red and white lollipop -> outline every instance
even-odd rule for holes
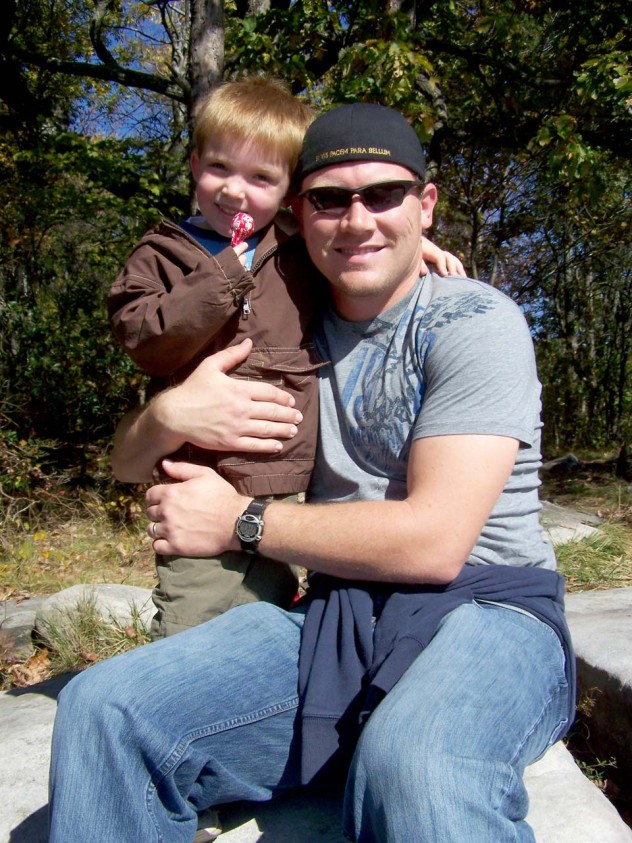
[[[231,246],[235,246],[246,240],[249,235],[254,231],[254,220],[250,214],[242,212],[237,212],[234,216],[231,222],[231,229],[232,235],[231,242]]]

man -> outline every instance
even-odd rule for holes
[[[308,506],[244,499],[209,469],[167,462],[164,469],[182,483],[154,487],[147,492],[149,527],[158,554],[208,555],[242,546],[312,570],[311,601],[288,612],[261,602],[239,607],[202,626],[89,669],[62,692],[53,745],[51,801],[51,841],[96,841],[191,841],[198,810],[239,799],[264,800],[337,771],[346,777],[344,824],[348,837],[358,841],[533,841],[521,773],[568,728],[573,708],[573,665],[552,549],[542,540],[538,522],[539,392],[529,332],[517,307],[502,294],[478,282],[419,275],[421,231],[431,224],[437,189],[423,182],[424,160],[416,135],[399,113],[379,106],[354,103],[320,116],[308,130],[298,168],[298,212],[310,258],[330,284],[332,307],[324,316],[319,342],[322,355],[320,447]],[[266,436],[277,448],[300,419],[284,395],[227,386],[221,372],[249,352],[247,344],[219,355],[189,381],[130,421],[117,444],[117,461],[132,460],[138,473],[190,436],[203,442],[238,439],[239,428],[254,452]],[[198,391],[204,377],[227,396],[243,428],[222,416],[216,395]],[[205,411],[214,406],[223,421],[204,433]]]

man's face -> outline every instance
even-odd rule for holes
[[[246,212],[254,218],[254,230],[258,231],[272,221],[289,188],[290,176],[287,162],[269,155],[252,143],[207,142],[201,155],[194,153],[191,157],[191,168],[196,184],[197,200],[202,214],[211,228],[221,235],[231,237],[230,223],[236,212]]]
[[[334,303],[339,314],[350,321],[368,320],[392,306],[412,289],[419,279],[422,230],[432,224],[432,211],[437,197],[433,184],[407,190],[401,203],[385,210],[370,210],[358,195],[353,196],[348,207],[342,212],[318,211],[304,195],[299,206],[304,238],[313,263],[330,282]],[[320,170],[306,177],[301,186],[301,192],[325,186],[353,189],[390,181],[414,181],[418,177],[399,164],[365,161],[340,164]]]

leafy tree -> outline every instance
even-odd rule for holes
[[[0,150],[4,212],[0,229],[0,373],[6,388],[3,411],[25,432],[65,439],[88,439],[100,433],[110,435],[115,417],[138,400],[139,378],[111,338],[104,307],[106,293],[133,242],[161,211],[173,214],[175,201],[180,202],[180,214],[186,206],[186,180],[180,192],[163,187],[174,180],[168,177],[168,169],[160,160],[153,164],[147,149],[141,154],[131,145],[106,140],[96,141],[61,132],[53,136],[43,135],[21,149],[5,141]]]

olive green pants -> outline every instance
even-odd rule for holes
[[[193,558],[174,556],[156,556],[156,565],[159,582],[151,595],[156,608],[150,629],[151,639],[155,640],[169,636],[209,620],[237,605],[261,600],[289,609],[298,591],[298,568],[269,560],[263,556],[242,551],[230,551],[213,558]],[[298,501],[296,495],[281,499]]]

